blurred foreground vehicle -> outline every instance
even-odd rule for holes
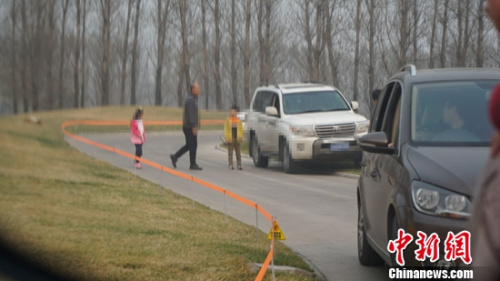
[[[487,104],[492,89],[500,80],[500,71],[485,69],[449,69],[417,70],[411,65],[406,67],[389,79],[383,89],[372,120],[369,133],[359,138],[359,144],[363,152],[362,170],[357,189],[358,215],[358,258],[362,265],[374,265],[386,263],[395,267],[395,255],[388,252],[388,242],[398,238],[398,228],[413,236],[413,240],[403,252],[406,266],[454,266],[457,261],[444,260],[444,245],[449,231],[456,234],[466,230],[471,211],[471,203],[477,178],[488,158],[490,141],[493,131],[487,115]],[[440,240],[438,261],[431,262],[427,256],[424,262],[416,260],[417,240],[417,230],[429,235],[436,233]]]

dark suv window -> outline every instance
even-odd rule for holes
[[[477,146],[488,146],[493,130],[488,119],[486,111],[489,95],[496,82],[478,81],[463,81],[443,82],[421,83],[413,85],[412,90],[411,121],[411,141],[424,146],[457,146],[468,145]]]

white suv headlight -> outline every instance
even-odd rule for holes
[[[315,137],[316,135],[313,126],[301,125],[303,126],[295,125],[290,125],[290,129],[293,134],[298,136],[309,137]]]
[[[370,121],[368,120],[364,121],[358,122],[356,124],[356,130],[354,135],[356,139],[367,133],[369,129],[370,123]]]
[[[423,213],[437,216],[441,216],[455,218],[460,218],[464,219],[470,217],[471,207],[471,201],[465,196],[439,187],[420,181],[413,181],[411,185],[413,203],[417,210]]]

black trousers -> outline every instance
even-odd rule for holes
[[[135,144],[136,149],[135,154],[135,156],[140,157],[142,157],[142,144]],[[136,158],[135,162],[137,163],[139,162]]]
[[[175,153],[175,157],[178,158],[188,151],[189,151],[190,161],[190,165],[192,166],[197,165],[196,162],[197,140],[197,135],[193,134],[192,128],[189,128],[183,127],[183,132],[185,136],[186,144],[182,147]]]

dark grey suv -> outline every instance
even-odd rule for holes
[[[411,65],[403,68],[390,79],[383,88],[371,122],[369,133],[359,139],[359,144],[363,151],[362,170],[357,189],[358,215],[358,253],[360,264],[367,265],[388,264],[394,266],[394,255],[388,252],[388,242],[397,238],[398,228],[413,236],[414,240],[403,252],[406,266],[453,266],[455,262],[444,260],[444,243],[449,231],[455,234],[467,229],[467,221],[470,215],[476,179],[487,159],[493,130],[487,116],[487,104],[491,90],[500,80],[500,71],[489,69],[449,69],[417,70]],[[415,257],[417,230],[429,235],[436,233],[440,239],[440,259],[431,264],[428,257],[425,261],[417,261]]]

